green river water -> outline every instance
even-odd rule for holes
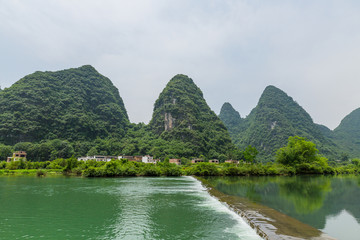
[[[41,178],[26,176],[18,177],[12,176],[8,177],[2,176],[0,180],[0,239],[250,239],[260,239],[252,229],[240,217],[214,198],[210,196],[200,182],[191,177],[163,178],[106,178],[94,179],[70,177],[49,177]]]
[[[269,207],[294,218],[317,229],[318,229],[332,237],[342,240],[360,240],[360,176],[306,176],[284,177],[278,176],[276,177],[210,177],[206,178],[210,185],[219,191],[230,196],[238,196]]]

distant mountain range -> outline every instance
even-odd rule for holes
[[[55,139],[67,140],[71,142],[84,142],[99,141],[96,139],[109,139],[106,147],[102,146],[93,147],[90,153],[120,152],[146,154],[151,153],[158,156],[170,154],[172,156],[198,156],[217,157],[235,149],[225,125],[209,107],[206,102],[201,91],[190,78],[184,75],[177,75],[170,80],[155,103],[153,117],[148,126],[130,124],[124,104],[118,90],[109,79],[98,73],[92,66],[87,65],[82,67],[54,72],[36,72],[21,79],[10,87],[0,91],[0,144],[14,145],[20,142],[37,142]],[[89,147],[95,144],[84,144]]]
[[[10,145],[22,142],[37,142],[55,139],[67,140],[71,142],[96,141],[96,139],[112,139],[118,141],[118,151],[133,153],[171,153],[175,156],[186,155],[186,156],[203,155],[210,158],[225,158],[226,154],[236,150],[235,145],[243,149],[250,144],[259,150],[259,159],[272,160],[277,149],[285,145],[289,136],[302,136],[316,143],[321,153],[332,159],[343,159],[360,156],[360,108],[345,117],[339,126],[333,131],[324,126],[315,124],[308,113],[297,103],[283,91],[273,86],[268,86],[264,91],[257,105],[245,119],[228,103],[224,103],[218,117],[207,104],[200,89],[196,85],[192,79],[185,75],[176,75],[170,80],[155,102],[152,119],[148,125],[138,125],[130,123],[126,109],[117,89],[110,80],[97,72],[92,66],[86,66],[54,72],[38,72],[25,76],[10,87],[0,91],[0,143]]]
[[[246,118],[241,118],[238,112],[232,107],[230,103],[224,103],[221,109],[219,117],[227,127],[234,142],[238,147],[243,148],[249,145],[256,147],[259,151],[260,155],[259,157],[267,160],[273,160],[276,152],[282,146],[286,145],[288,137],[297,135],[308,139],[315,143],[322,154],[334,160],[340,159],[347,155],[353,157],[358,156],[359,152],[358,147],[360,143],[360,110],[356,110],[344,119],[338,128],[333,131],[322,125],[315,124],[309,114],[297,103],[283,91],[273,86],[268,86],[262,94],[257,105]]]

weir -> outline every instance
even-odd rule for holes
[[[263,239],[270,240],[296,240],[300,239],[323,240],[334,240],[336,239],[307,224],[301,222],[293,218],[266,206],[250,201],[247,199],[242,197],[227,195],[216,189],[205,179],[200,177],[194,177],[200,181],[210,194],[221,202],[225,203],[228,207],[242,217]]]

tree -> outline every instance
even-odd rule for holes
[[[302,137],[296,136],[289,137],[287,146],[279,149],[276,153],[276,162],[286,165],[293,165],[307,163],[313,163],[317,162],[323,164],[327,162],[327,159],[325,159],[318,154],[318,150],[313,142],[309,141]]]
[[[10,146],[5,145],[1,144],[0,145],[0,161],[4,161],[8,159],[6,158],[12,156],[13,150],[14,149]]]
[[[248,147],[246,147],[243,153],[244,159],[248,162],[249,162],[253,163],[254,162],[256,157],[258,153],[258,151],[254,146],[253,148],[250,144]]]
[[[351,160],[352,161],[350,162],[356,166],[360,166],[360,159],[355,158]]]

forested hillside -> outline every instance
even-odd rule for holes
[[[38,72],[28,75],[21,79],[10,87],[5,89],[0,92],[0,143],[10,144],[12,145],[18,142],[35,142],[48,139],[65,139],[69,141],[84,140],[89,141],[97,138],[116,137],[123,137],[129,124],[128,116],[118,90],[109,79],[101,75],[91,66],[87,65],[82,67],[54,72]]]
[[[264,91],[257,105],[245,119],[228,103],[223,104],[219,117],[210,109],[203,97],[203,93],[189,76],[179,74],[173,77],[160,94],[154,105],[153,115],[149,124],[133,124],[129,122],[125,107],[118,90],[109,79],[100,74],[92,67],[87,65],[82,67],[53,72],[36,72],[21,79],[10,87],[0,90],[0,160],[4,160],[15,150],[27,151],[29,159],[36,161],[43,161],[85,155],[143,155],[150,154],[157,158],[182,158],[186,161],[193,157],[216,158],[222,161],[229,158],[244,159],[246,151],[255,150],[250,145],[259,151],[258,160],[272,161],[277,150],[286,145],[290,135],[304,137],[316,144],[321,153],[332,160],[340,159],[345,160],[351,157],[360,157],[360,109],[355,110],[342,121],[339,127],[332,131],[325,126],[315,124],[308,113],[303,108],[284,92],[273,86],[268,86]]]
[[[320,129],[313,121],[309,114],[297,103],[283,91],[273,86],[268,86],[264,91],[257,105],[246,118],[241,121],[237,126],[230,124],[228,119],[224,120],[230,131],[236,145],[241,148],[251,145],[257,148],[259,152],[259,157],[268,160],[272,160],[275,154],[276,150],[285,145],[290,136],[299,136],[304,137],[316,143],[321,153],[329,157],[336,157],[337,153],[337,147],[331,140],[324,136]],[[225,115],[221,113],[221,118],[224,119]]]
[[[240,131],[241,124],[243,120],[240,115],[239,112],[234,109],[230,103],[227,102],[223,104],[223,105],[220,112],[219,117],[224,123],[228,130],[232,138],[235,136],[233,134],[238,132],[239,131]]]
[[[200,89],[195,84],[192,79],[184,75],[175,75],[169,82],[156,101],[154,107],[153,116],[149,126],[152,131],[162,139],[167,140],[175,140],[188,143],[192,149],[200,153],[215,157],[220,153],[224,153],[234,147],[231,141],[228,131],[222,122],[214,112],[209,107],[206,102]]]
[[[346,151],[351,157],[359,157],[360,155],[360,107],[352,112],[343,119],[340,124],[333,132],[333,136],[336,140]]]

